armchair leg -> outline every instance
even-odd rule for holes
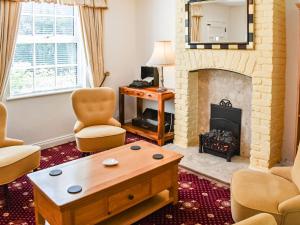
[[[5,200],[7,200],[9,196],[8,184],[4,184],[6,185],[3,185],[4,196]]]
[[[8,207],[9,203],[9,193],[8,184],[3,184],[5,185],[2,185],[4,197],[4,199],[6,207]]]
[[[87,156],[90,156],[91,154],[87,152],[81,152],[81,158],[83,158]]]

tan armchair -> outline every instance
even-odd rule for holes
[[[115,109],[116,99],[114,91],[110,88],[102,87],[100,88],[82,89],[74,91],[72,95],[72,103],[74,111],[78,121],[76,123],[74,129],[77,146],[81,152],[97,152],[106,150],[123,145],[125,142],[125,137],[126,131],[121,128],[121,124],[113,118],[113,116]]]
[[[270,173],[266,173],[257,171],[243,170],[236,172],[233,176],[231,187],[231,191],[232,195],[231,199],[232,203],[232,211],[233,219],[237,222],[262,212],[265,212],[273,215],[279,225],[300,225],[300,147],[293,167],[276,167],[271,169]]]
[[[247,219],[235,224],[236,225],[277,225],[277,223],[273,216],[272,216],[269,214],[262,213],[255,216],[251,217],[248,219]]]
[[[35,169],[40,165],[40,147],[31,145],[24,145],[23,146],[24,142],[20,140],[8,138],[6,136],[7,112],[5,106],[0,102],[0,185],[3,185],[5,189],[5,192],[7,192],[7,184]]]

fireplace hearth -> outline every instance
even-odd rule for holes
[[[238,108],[233,108],[231,102],[226,99],[224,99],[218,104],[220,105],[212,104],[211,105],[210,131],[206,133],[200,134],[199,139],[200,146],[199,147],[199,153],[207,153],[221,157],[225,158],[229,163],[234,155],[240,155],[241,124],[242,110]]]

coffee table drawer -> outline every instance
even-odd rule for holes
[[[148,182],[144,182],[133,186],[129,188],[117,193],[110,196],[108,200],[109,210],[110,213],[121,210],[121,209],[125,209],[146,198],[150,196],[150,185]]]
[[[92,201],[89,202],[84,205],[79,206],[78,208],[74,209],[73,213],[74,223],[77,225],[81,225],[94,224],[100,220],[104,217],[107,216],[108,211],[107,206],[107,198],[103,198],[103,199]],[[89,221],[89,223],[86,222]]]

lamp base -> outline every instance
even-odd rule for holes
[[[158,92],[164,92],[168,90],[168,89],[164,87],[160,87],[155,90]]]

